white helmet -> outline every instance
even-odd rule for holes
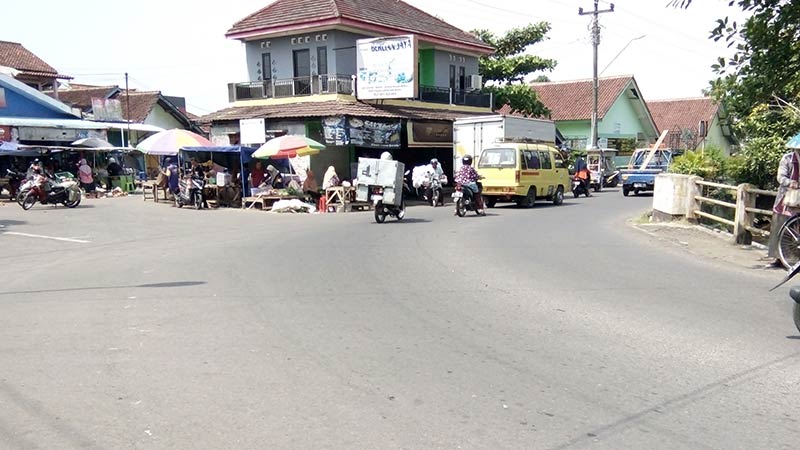
[[[385,160],[393,160],[392,154],[387,151],[386,151],[381,154],[380,159]]]

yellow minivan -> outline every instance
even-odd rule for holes
[[[557,206],[563,202],[565,190],[571,187],[568,169],[559,151],[551,145],[536,143],[517,143],[499,142],[484,149],[477,164],[477,172],[482,176],[483,196],[488,207],[494,207],[497,202],[512,201],[523,207],[533,207],[537,199],[551,201]]]

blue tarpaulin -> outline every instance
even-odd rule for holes
[[[250,195],[250,188],[248,182],[250,172],[245,170],[244,164],[252,160],[251,155],[256,149],[251,147],[241,146],[214,146],[212,147],[182,147],[181,150],[187,152],[198,152],[221,153],[238,153],[240,162],[240,173],[242,178],[243,196],[246,197]]]

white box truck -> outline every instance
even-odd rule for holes
[[[501,115],[491,115],[460,119],[454,122],[453,136],[454,148],[454,174],[461,166],[461,160],[463,156],[468,155],[472,156],[474,161],[473,165],[477,167],[477,162],[483,149],[499,142],[537,142],[555,145],[556,130],[555,123],[550,120]]]

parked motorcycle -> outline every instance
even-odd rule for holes
[[[384,188],[379,186],[373,186],[370,198],[373,203],[374,209],[374,216],[377,223],[383,223],[386,219],[387,216],[395,217],[399,221],[405,217],[405,202],[402,198],[399,206],[383,203],[384,193]]]
[[[184,205],[193,206],[197,210],[203,208],[204,204],[203,193],[203,189],[205,185],[205,179],[198,177],[192,176],[190,177],[181,179],[179,185],[179,192],[175,197],[176,205],[181,209]]]
[[[577,198],[581,195],[585,195],[586,197],[590,197],[590,193],[585,184],[581,179],[576,176],[573,176],[572,181],[572,192],[575,198]]]
[[[471,189],[464,189],[460,183],[457,183],[452,196],[455,203],[455,212],[460,217],[464,217],[468,211],[473,211],[480,215],[485,215],[485,212],[479,212],[478,210],[476,198]],[[482,184],[479,182],[477,183],[479,192],[478,195],[482,192]]]
[[[793,308],[793,320],[796,327],[800,332],[800,286],[796,285],[790,289],[789,296],[795,302]],[[799,273],[800,273],[800,263],[798,263],[791,268],[790,268],[786,276],[782,281],[769,290],[773,291],[787,282]]]
[[[27,176],[24,172],[20,172],[9,169],[6,169],[8,181],[8,186],[9,194],[11,198],[15,198],[18,194],[21,185]]]
[[[44,185],[39,185],[34,183],[32,187],[27,190],[20,206],[25,210],[31,209],[40,198],[41,193],[44,188],[46,193],[45,200],[41,203],[54,205],[60,203],[69,208],[75,208],[80,204],[82,197],[82,193],[76,182],[71,180],[67,181],[57,182],[49,178]]]

